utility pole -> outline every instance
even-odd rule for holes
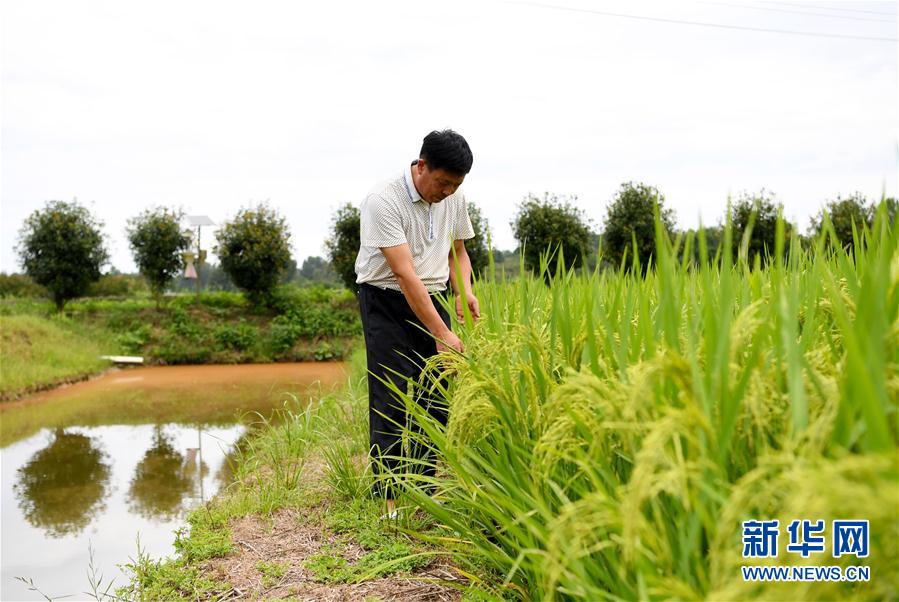
[[[197,270],[198,276],[196,280],[196,290],[197,302],[199,302],[201,291],[201,273],[200,266],[203,260],[202,256],[201,241],[201,228],[198,224],[197,229]]]

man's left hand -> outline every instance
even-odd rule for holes
[[[465,295],[468,307],[474,321],[478,321],[480,318],[479,302],[475,295],[471,294]],[[464,310],[462,304],[462,296],[456,296],[456,312],[457,316],[460,321],[464,321]]]

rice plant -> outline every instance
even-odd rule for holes
[[[451,374],[450,385],[439,392],[450,401],[450,420],[445,430],[427,417],[404,390],[400,392],[439,459],[439,504],[427,494],[430,482],[405,478],[411,496],[445,528],[441,534],[421,535],[453,549],[465,572],[489,595],[526,599],[644,600],[669,599],[892,599],[899,597],[899,363],[899,224],[890,222],[883,202],[873,227],[862,232],[853,250],[825,244],[831,227],[806,250],[795,235],[787,238],[782,220],[766,269],[743,248],[737,259],[730,256],[732,229],[727,223],[720,255],[709,259],[704,238],[669,240],[657,225],[657,257],[635,259],[653,264],[651,270],[598,270],[589,275],[560,270],[545,283],[546,271],[509,280],[489,278],[477,286],[483,319],[459,324],[467,353],[434,357],[419,387],[442,388],[440,375]],[[787,537],[781,533],[778,558],[763,561],[741,558],[741,521],[779,519],[782,526],[794,519],[869,519],[870,556],[854,563],[872,567],[870,582],[744,583],[739,566],[750,564],[848,565],[850,559],[821,554],[807,558],[785,552]],[[701,260],[694,264],[680,248],[698,243]]]

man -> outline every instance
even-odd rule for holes
[[[389,380],[402,391],[406,391],[407,379],[418,380],[426,359],[441,351],[452,349],[461,353],[464,349],[462,342],[451,330],[449,317],[434,296],[444,291],[449,280],[456,295],[456,312],[461,316],[465,302],[475,319],[480,318],[478,301],[471,289],[471,265],[463,240],[475,237],[465,199],[459,188],[472,165],[472,153],[464,138],[452,130],[432,131],[424,138],[419,157],[394,178],[375,187],[362,202],[360,214],[360,249],[355,263],[369,375],[370,454],[375,475],[374,493],[387,499],[388,514],[395,516],[393,487],[379,478],[382,465],[391,471],[402,470],[399,458],[402,454],[401,432],[407,418],[404,407],[382,380]],[[446,408],[417,392],[415,400],[445,425],[447,416]],[[412,460],[427,461],[417,445],[411,449]],[[424,474],[433,476],[433,464],[427,462]],[[456,261],[464,290],[458,290]]]

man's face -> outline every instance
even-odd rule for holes
[[[456,175],[441,169],[431,170],[424,160],[420,159],[414,168],[418,170],[418,180],[416,186],[423,199],[430,203],[438,203],[448,196],[454,193],[464,180],[465,176]]]

